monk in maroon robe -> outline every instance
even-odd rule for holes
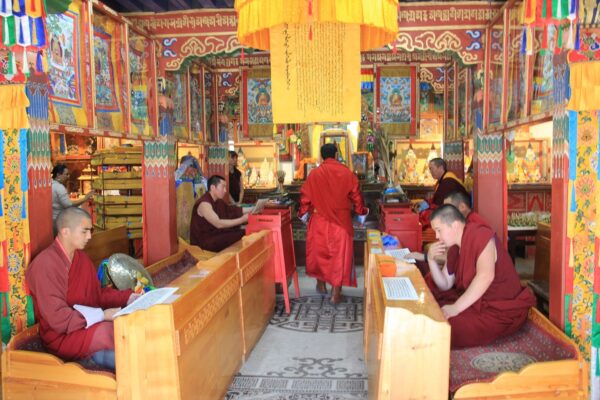
[[[449,260],[441,270],[437,263],[430,261],[429,265],[433,281],[437,287],[432,291],[451,327],[451,344],[452,348],[486,345],[501,337],[510,335],[518,330],[526,321],[529,308],[535,304],[535,298],[529,289],[522,286],[510,257],[497,238],[491,228],[476,221],[465,224],[465,220],[461,213],[452,205],[443,205],[433,212],[431,222],[439,242],[433,243],[428,252],[428,259],[432,260],[435,256],[444,253],[446,249],[454,245],[459,247],[458,259],[454,262]]]
[[[83,249],[91,237],[91,218],[87,212],[78,208],[72,207],[64,210],[58,215],[56,223],[58,231],[55,241],[32,261],[26,272],[26,280],[33,298],[35,315],[39,321],[39,330],[41,339],[47,350],[65,360],[81,359],[90,356],[97,362],[105,366],[114,368],[114,351],[113,314],[136,297],[131,290],[120,291],[112,288],[101,288],[94,265]],[[104,351],[111,352],[112,362],[106,363],[97,359],[95,355],[101,354],[100,360],[108,354]]]
[[[306,241],[306,274],[317,279],[317,291],[321,293],[327,293],[326,282],[332,286],[331,303],[336,304],[342,300],[341,293],[341,286],[349,286],[356,287],[356,275],[353,263],[353,239],[354,235],[351,212],[353,207],[356,214],[367,217],[368,209],[364,206],[357,176],[344,165],[337,161],[337,147],[333,144],[324,144],[321,149],[321,155],[323,162],[318,168],[313,169],[301,189],[301,196],[298,214],[299,218],[306,222],[310,216]]]
[[[218,175],[214,175],[208,179],[208,191],[197,201],[192,210],[192,214],[190,230],[190,244],[198,246],[205,250],[218,252],[238,241],[244,236],[244,230],[240,229],[240,226],[248,221],[248,214],[243,212],[241,207],[229,205],[223,200],[227,189],[227,184],[224,178]]]
[[[433,211],[444,203],[444,199],[454,192],[461,192],[467,196],[469,195],[462,181],[453,173],[447,170],[446,162],[441,158],[435,158],[429,161],[429,169],[432,176],[437,181],[434,187],[434,192],[433,197],[429,200],[419,204],[419,218],[424,230],[430,225],[430,216]]]

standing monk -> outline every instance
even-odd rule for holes
[[[478,221],[472,221],[466,224],[464,216],[452,205],[446,204],[433,211],[431,218],[431,224],[439,241],[431,245],[428,254],[429,265],[431,276],[439,292],[432,290],[444,314],[451,326],[451,344],[452,348],[486,345],[501,337],[510,335],[518,330],[527,319],[529,308],[535,304],[535,298],[529,289],[522,286],[510,257],[490,227]],[[459,246],[459,253],[457,263],[448,263],[442,268],[434,261],[434,257],[442,254],[453,245]]]
[[[58,233],[54,242],[34,259],[26,271],[26,280],[33,297],[35,314],[39,321],[41,339],[48,351],[66,360],[82,359],[91,356],[94,361],[103,366],[114,369],[115,364],[114,349],[113,315],[123,306],[137,297],[131,290],[120,291],[110,288],[101,288],[94,265],[83,249],[91,237],[92,225],[90,215],[84,210],[72,207],[59,212],[56,222]]]
[[[321,156],[323,163],[311,172],[301,189],[300,207],[298,213],[299,218],[306,223],[312,214],[308,225],[306,255],[306,271],[308,275],[317,278],[317,291],[323,294],[327,292],[326,282],[332,286],[331,303],[336,304],[342,301],[341,292],[341,286],[349,286],[356,287],[356,275],[353,263],[353,238],[354,234],[351,214],[352,206],[356,214],[366,217],[369,210],[364,206],[357,177],[344,165],[337,161],[337,147],[333,144],[326,144],[321,147]]]

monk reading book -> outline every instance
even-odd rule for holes
[[[58,231],[55,241],[32,261],[26,272],[26,280],[33,297],[35,314],[39,321],[41,339],[48,351],[66,360],[73,360],[91,357],[97,363],[103,366],[115,369],[113,321],[114,314],[123,306],[139,297],[130,290],[120,291],[109,287],[101,288],[94,265],[83,249],[91,237],[92,224],[90,215],[84,210],[75,207],[71,207],[64,210],[58,215],[56,223]]]

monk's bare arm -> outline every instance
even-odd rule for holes
[[[440,290],[445,291],[450,289],[454,286],[455,280],[455,276],[448,273],[447,265],[440,269],[440,265],[435,260],[446,255],[446,247],[440,242],[435,242],[430,247],[427,256],[431,275],[436,285]]]
[[[219,229],[234,227],[242,224],[248,221],[248,214],[243,214],[241,217],[233,219],[221,219],[214,211],[211,206],[208,202],[203,202],[198,206],[197,211],[198,215],[205,218],[210,224]]]
[[[477,260],[476,271],[475,276],[462,296],[460,296],[454,304],[456,313],[457,315],[469,307],[483,296],[493,281],[495,276],[496,249],[493,237],[487,244]]]

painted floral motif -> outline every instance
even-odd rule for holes
[[[591,352],[591,339],[593,323],[592,318],[594,293],[593,286],[595,270],[593,265],[595,246],[595,229],[596,213],[595,204],[597,173],[595,168],[597,164],[598,128],[598,118],[597,113],[579,112],[578,115],[576,160],[569,160],[576,164],[576,176],[573,187],[569,188],[575,192],[570,195],[575,197],[576,207],[570,210],[568,217],[570,223],[574,228],[572,240],[574,275],[572,285],[572,314],[570,318],[572,325],[572,336],[585,358],[589,360]],[[571,286],[571,282],[567,282],[567,288]]]

